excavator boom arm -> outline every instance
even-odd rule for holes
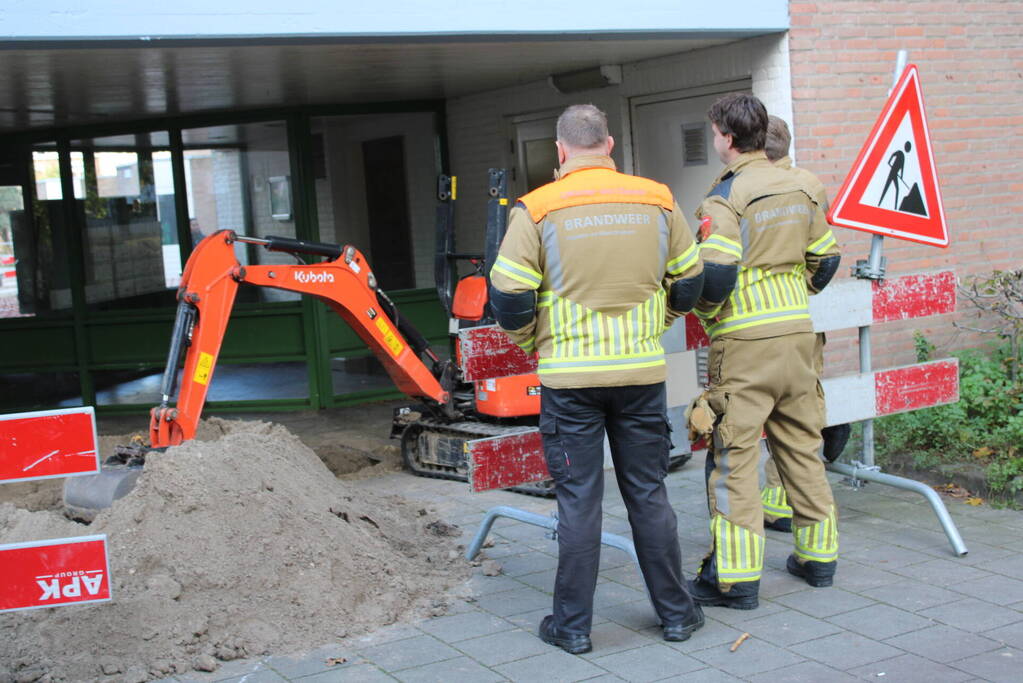
[[[377,289],[375,279],[363,255],[353,246],[313,244],[279,238],[260,240],[236,236],[232,231],[220,231],[202,241],[187,262],[179,291],[179,312],[163,385],[163,402],[152,410],[150,428],[151,446],[155,448],[178,444],[193,437],[205,402],[238,288],[240,283],[298,292],[317,297],[345,320],[383,365],[399,390],[408,395],[442,406],[450,403],[450,395],[418,355],[425,343],[413,328],[407,328],[414,344],[400,331],[388,299]],[[235,241],[257,242],[271,249],[336,257],[320,263],[242,266],[234,254]],[[178,349],[185,351],[180,392],[175,408],[169,405],[180,353]]]

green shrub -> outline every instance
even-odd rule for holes
[[[1023,492],[1023,458],[1016,457],[1005,461],[996,461],[989,466],[987,471],[988,483],[993,490],[1011,495],[1015,495]]]
[[[882,460],[897,454],[910,456],[917,467],[930,468],[947,463],[968,462],[987,467],[989,485],[994,491],[1015,494],[1023,489],[1023,382],[1011,380],[1009,370],[1012,360],[1011,345],[1004,343],[985,352],[965,351],[956,353],[960,367],[960,401],[954,404],[886,417],[876,420],[877,453]],[[918,356],[925,361],[934,348],[920,335],[915,335]]]

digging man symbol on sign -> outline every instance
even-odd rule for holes
[[[894,189],[894,203],[891,209],[925,216],[927,215],[923,202],[918,183],[914,181],[911,187],[903,178],[906,165],[906,154],[910,153],[913,147],[911,141],[907,140],[904,144],[903,150],[895,149],[890,156],[887,163],[890,168],[878,205],[881,208],[890,186]],[[900,183],[908,188],[908,193],[899,203]]]
[[[899,150],[895,150],[887,161],[891,169],[885,184],[878,206],[882,204],[889,187],[894,186],[895,202],[893,208],[898,210],[899,182],[904,182],[902,178],[905,165],[905,154]],[[913,148],[910,142],[906,141],[904,148],[907,154]]]

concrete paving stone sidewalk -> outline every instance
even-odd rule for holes
[[[620,550],[604,547],[596,596],[592,653],[576,657],[541,642],[535,632],[539,621],[550,609],[558,546],[543,529],[503,518],[495,523],[484,555],[502,564],[503,574],[488,578],[478,567],[469,582],[475,597],[455,602],[449,614],[410,624],[398,624],[335,644],[310,643],[309,653],[230,662],[212,674],[181,676],[170,681],[213,683],[410,681],[640,681],[683,680],[689,682],[749,681],[796,682],[883,680],[891,683],[981,681],[1023,681],[1023,513],[945,500],[971,553],[957,559],[928,504],[917,494],[873,484],[858,490],[830,474],[840,511],[842,556],[833,588],[813,589],[784,571],[791,537],[768,530],[760,609],[747,612],[707,607],[707,625],[685,643],[664,643],[636,565]],[[430,502],[449,521],[461,526],[465,544],[472,540],[487,509],[504,504],[548,516],[555,509],[554,501],[504,492],[471,494],[464,483],[417,478],[403,473],[360,481],[360,486]],[[670,498],[678,514],[686,574],[691,577],[709,541],[701,456],[667,478]],[[604,531],[629,535],[625,510],[612,476],[607,478]],[[734,653],[729,648],[743,632],[751,635]],[[328,665],[329,658],[345,658],[344,664]]]

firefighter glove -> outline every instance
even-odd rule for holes
[[[688,434],[691,443],[708,436],[712,433],[716,417],[715,413],[710,406],[705,393],[695,397],[685,411],[688,427]]]

